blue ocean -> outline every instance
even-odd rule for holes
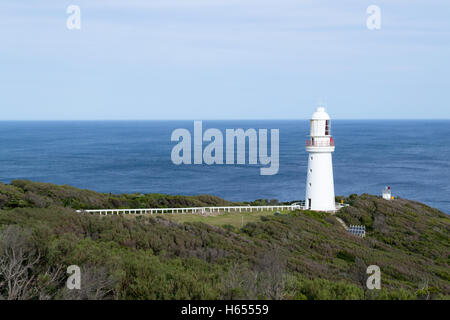
[[[121,193],[160,193],[189,195],[202,194],[211,194],[235,201],[247,201],[261,198],[276,199],[283,201],[304,199],[308,155],[305,150],[305,144],[309,131],[309,120],[288,121],[256,121],[203,121],[203,129],[216,128],[222,131],[225,138],[225,129],[279,129],[279,171],[277,175],[266,176],[260,175],[260,165],[174,165],[171,160],[171,152],[176,143],[171,141],[171,133],[178,128],[185,128],[193,133],[193,121],[72,121],[0,122],[0,181],[6,183],[16,179],[27,179],[35,181],[70,185],[102,192]],[[385,186],[391,186],[394,195],[422,202],[450,214],[450,121],[444,120],[415,121],[403,120],[334,120],[332,124],[332,132],[337,146],[333,158],[336,195],[343,195],[367,193],[380,195]]]

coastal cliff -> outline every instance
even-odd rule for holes
[[[192,196],[173,196],[158,194],[131,194],[113,195],[63,186],[25,181],[13,181],[10,185],[0,184],[0,268],[6,269],[11,262],[11,252],[20,253],[20,261],[15,261],[17,266],[26,268],[25,285],[12,292],[5,286],[8,274],[0,273],[0,297],[22,299],[55,299],[64,298],[87,299],[368,299],[450,299],[449,252],[450,217],[443,212],[414,201],[403,199],[388,201],[372,195],[352,195],[342,199],[350,205],[335,214],[306,211],[270,213],[255,217],[248,213],[236,216],[240,224],[212,222],[214,217],[204,220],[197,217],[181,221],[169,216],[114,216],[104,217],[79,214],[73,209],[141,207],[175,207],[232,205],[249,204],[230,202],[210,195]],[[69,265],[80,265],[85,280],[81,290],[65,289],[66,269]],[[368,290],[364,284],[367,278],[366,269],[371,264],[381,268],[381,290]],[[340,217],[346,224],[366,225],[366,238],[361,238],[347,232],[335,218]],[[269,200],[259,200],[251,204],[269,203]]]

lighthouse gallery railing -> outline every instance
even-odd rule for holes
[[[309,147],[313,146],[320,147],[331,147],[335,146],[335,140],[333,139],[328,140],[330,141],[312,141],[311,139],[307,139],[309,140],[306,140],[306,146]]]

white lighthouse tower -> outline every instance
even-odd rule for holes
[[[311,120],[310,137],[306,143],[306,150],[309,154],[306,188],[305,207],[310,210],[321,211],[336,211],[332,158],[332,153],[335,149],[334,141],[331,135],[330,118],[323,107],[318,107],[312,116]]]

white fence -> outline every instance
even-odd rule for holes
[[[80,213],[85,213],[105,215],[135,214],[141,215],[146,214],[173,214],[177,213],[186,214],[197,214],[208,215],[215,212],[219,213],[230,212],[243,212],[266,211],[286,210],[291,211],[305,209],[298,204],[293,204],[291,205],[265,206],[237,206],[215,207],[203,207],[181,208],[152,208],[130,209],[104,209],[82,210],[76,210]]]

